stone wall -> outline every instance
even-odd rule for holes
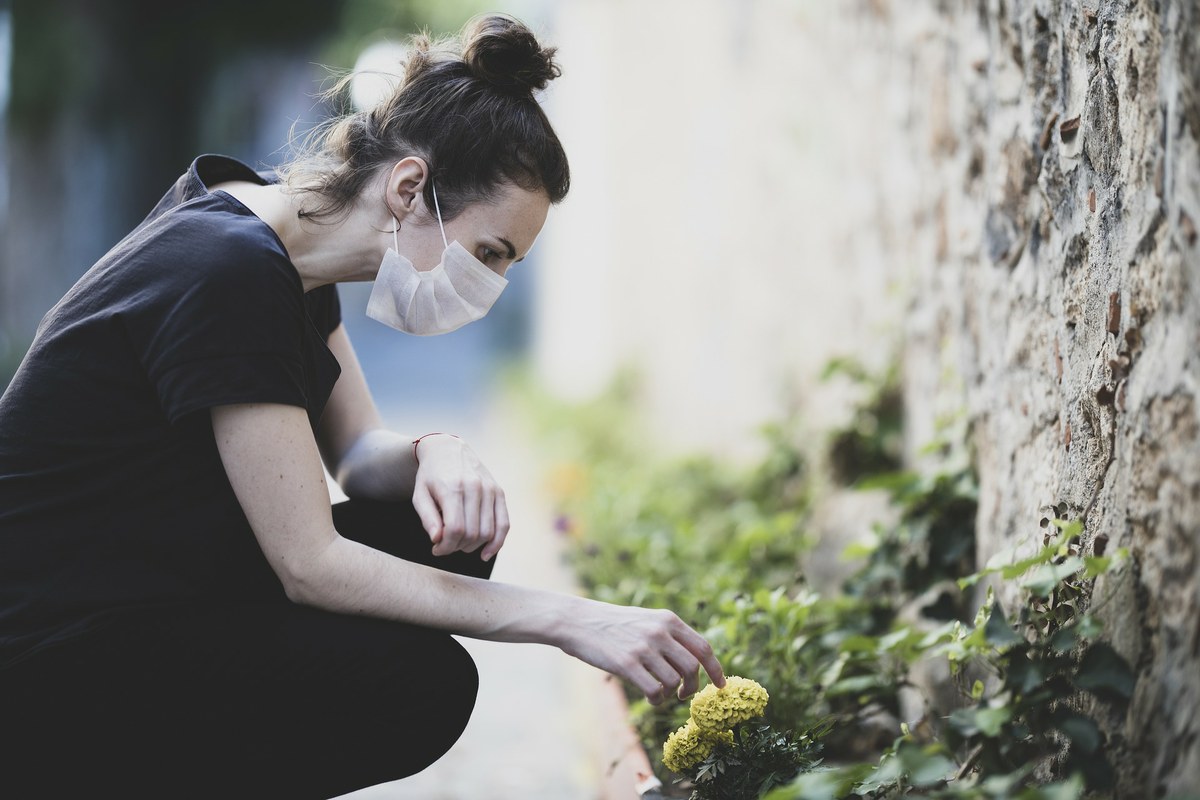
[[[1200,787],[1200,586],[1197,551],[1200,540],[1200,439],[1196,401],[1200,313],[1200,259],[1194,219],[1200,212],[1200,49],[1200,13],[1193,1],[1126,0],[1076,3],[992,0],[973,4],[943,3],[923,42],[910,50],[920,91],[913,93],[913,156],[936,187],[912,218],[913,239],[933,241],[934,258],[919,260],[906,337],[907,396],[913,444],[933,428],[924,403],[935,394],[948,406],[958,398],[967,411],[980,477],[979,549],[981,562],[1007,547],[1030,552],[1042,543],[1041,520],[1054,509],[1085,521],[1084,553],[1127,546],[1134,557],[1126,568],[1097,582],[1092,599],[1114,643],[1139,672],[1137,690],[1129,711],[1106,719],[1121,782],[1116,797],[1159,797]],[[893,20],[920,3],[897,3],[886,14]],[[959,380],[947,385],[941,368],[948,363]]]

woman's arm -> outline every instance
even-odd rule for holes
[[[656,704],[678,685],[681,697],[696,691],[700,666],[721,686],[725,679],[708,643],[670,611],[617,606],[572,596],[467,577],[408,562],[340,536],[334,528],[320,458],[303,408],[274,404],[243,404],[212,408],[215,439],[229,479],[265,555],[291,600],[336,612],[358,614],[418,624],[481,639],[549,644],[632,683]]]
[[[411,500],[433,544],[433,554],[441,556],[457,551],[472,552],[482,547],[481,556],[487,561],[501,549],[510,528],[505,494],[473,450],[460,439],[449,436],[424,437],[418,446],[419,464],[414,455],[413,436],[385,430],[344,325],[339,325],[330,335],[327,344],[343,369],[327,404],[318,431],[318,443],[327,467],[346,496],[388,500]]]
[[[411,498],[418,464],[412,457],[411,437],[385,430],[379,413],[367,386],[362,369],[343,324],[339,325],[327,338],[327,345],[341,366],[341,374],[333,389],[320,422],[317,439],[321,454],[330,473],[349,497],[368,497],[381,500],[394,500]]]

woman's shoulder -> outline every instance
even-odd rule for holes
[[[240,291],[281,291],[300,296],[302,287],[299,277],[278,240],[260,223],[230,209],[227,201],[212,196],[186,203],[125,240],[102,259],[83,277],[115,289],[119,286],[133,291],[132,299],[151,300],[155,298]]]

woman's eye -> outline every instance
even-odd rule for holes
[[[484,247],[482,251],[482,256],[481,260],[486,262],[494,258],[499,258],[499,254],[495,251],[489,248]]]

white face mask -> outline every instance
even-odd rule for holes
[[[473,257],[457,240],[451,244],[447,241],[434,186],[433,193],[438,220],[441,228],[445,249],[438,265],[427,271],[416,270],[411,261],[398,253],[398,222],[393,230],[394,246],[385,253],[370,295],[366,312],[368,317],[403,332],[423,336],[436,335],[451,332],[486,315],[507,284],[507,280]]]

